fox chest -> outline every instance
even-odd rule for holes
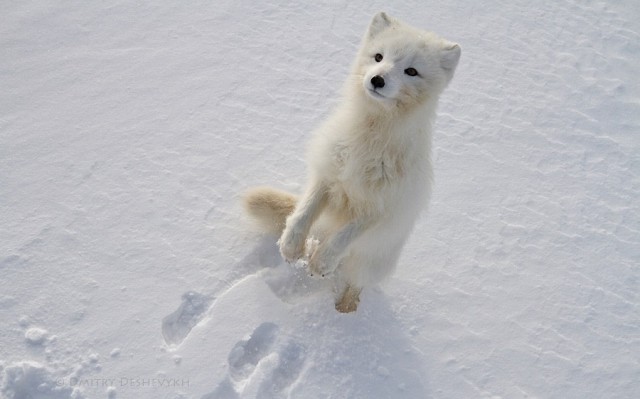
[[[337,180],[355,183],[359,181],[363,184],[376,186],[385,184],[402,177],[402,171],[404,168],[404,162],[402,154],[397,151],[364,151],[360,149],[341,145],[337,145],[334,149],[332,159]]]
[[[391,148],[378,149],[337,144],[332,148],[331,159],[331,172],[329,178],[329,190],[333,198],[339,202],[346,202],[351,204],[377,202],[384,201],[399,190],[405,182],[406,160],[406,154],[402,151]]]

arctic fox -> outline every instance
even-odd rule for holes
[[[300,197],[268,187],[259,187],[248,191],[244,197],[246,210],[265,230],[280,235],[279,248],[284,259],[291,263],[308,254],[308,271],[313,275],[334,278],[337,294],[336,309],[341,312],[351,312],[357,309],[361,289],[378,283],[393,271],[401,250],[421,209],[427,204],[431,190],[432,168],[430,157],[431,149],[431,134],[438,98],[452,78],[461,54],[460,46],[428,32],[411,27],[383,13],[375,15],[364,37],[351,73],[345,85],[343,100],[333,113],[315,133],[308,152],[309,177],[305,193]],[[311,249],[308,238],[318,239],[318,245]]]

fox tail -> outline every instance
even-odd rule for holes
[[[243,199],[244,207],[249,216],[254,220],[260,229],[264,232],[276,235],[280,235],[284,229],[286,222],[286,218],[294,211],[297,200],[296,196],[287,192],[268,187],[256,187],[245,192]]]

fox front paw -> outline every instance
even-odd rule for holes
[[[310,259],[308,266],[309,270],[312,275],[317,275],[322,277],[326,277],[334,272],[338,265],[338,258],[330,251],[319,248],[313,254]]]
[[[279,247],[281,255],[286,261],[290,263],[294,262],[303,256],[304,252],[304,248],[305,242],[304,238],[288,231],[285,231],[279,241]]]

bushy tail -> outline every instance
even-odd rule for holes
[[[244,206],[247,212],[257,223],[260,229],[269,233],[280,235],[284,229],[287,216],[293,212],[298,198],[292,194],[279,190],[268,187],[256,187],[247,191],[244,195]]]

